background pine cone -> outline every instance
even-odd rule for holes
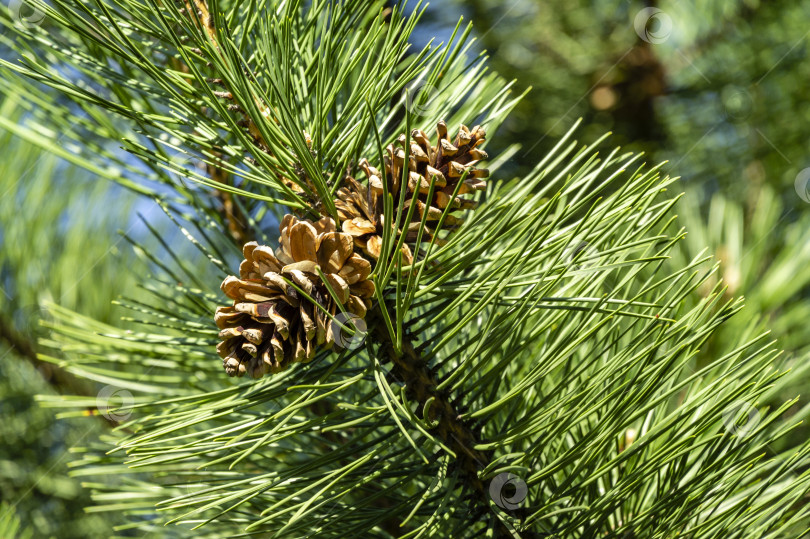
[[[281,371],[293,362],[307,362],[313,358],[318,345],[333,345],[335,341],[334,331],[340,328],[331,319],[339,312],[338,301],[346,312],[363,318],[374,293],[374,284],[369,278],[371,267],[369,261],[354,252],[352,236],[337,231],[334,221],[327,216],[314,223],[286,214],[280,226],[279,248],[275,252],[269,247],[250,242],[243,247],[244,259],[240,266],[240,277],[228,276],[220,287],[234,302],[232,306],[218,308],[215,317],[222,341],[216,347],[229,376],[249,374],[253,378]],[[326,282],[336,295],[337,300],[330,294]],[[322,280],[319,269],[326,281]]]
[[[460,195],[484,189],[488,170],[474,167],[481,160],[487,158],[487,154],[477,147],[485,140],[485,130],[479,125],[470,130],[462,124],[453,142],[449,138],[446,124],[441,120],[437,125],[437,143],[432,147],[426,134],[420,130],[414,130],[411,135],[407,169],[407,195],[404,206],[406,212],[415,201],[417,208],[407,226],[405,247],[415,244],[422,217],[427,212],[426,229],[422,236],[423,241],[431,241],[444,209],[450,206],[451,211],[476,208],[477,203]],[[346,183],[337,193],[336,207],[342,222],[342,230],[353,237],[356,246],[375,259],[379,259],[383,228],[383,174],[363,159],[358,163],[368,179],[368,187],[347,176]],[[384,177],[389,191],[395,198],[394,208],[398,207],[406,153],[404,149],[406,137],[402,134],[397,141],[398,146],[390,145],[386,148]],[[455,230],[463,221],[449,213],[443,224],[443,230]],[[428,201],[430,182],[435,176],[435,185],[433,197]],[[411,249],[402,249],[408,262],[412,262]],[[462,185],[458,185],[466,172]],[[458,194],[452,196],[458,186]]]

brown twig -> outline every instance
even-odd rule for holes
[[[218,97],[232,101],[228,109],[241,115],[240,125],[246,127],[257,149],[267,154],[273,155],[256,122],[250,115],[246,106],[238,101],[221,77],[208,81],[226,89],[223,91],[217,91],[213,93]],[[221,49],[218,39],[216,25],[205,0],[192,0],[199,20],[209,40],[215,49],[221,53]],[[253,96],[254,103],[263,117],[269,119],[275,119],[272,109],[257,96]],[[295,182],[277,173],[277,179],[298,195],[306,195],[306,191]],[[303,172],[300,177],[311,193],[317,192],[308,176]],[[305,130],[303,133],[308,147],[311,146],[311,139]],[[192,7],[188,0],[184,0],[187,12],[191,11]],[[250,72],[246,70],[247,75],[252,79],[256,80]],[[321,202],[316,200],[312,202],[315,207]]]
[[[89,396],[94,393],[77,378],[58,366],[39,359],[36,348],[31,341],[33,337],[29,337],[21,333],[4,317],[0,315],[0,342],[4,342],[18,356],[25,359],[37,369],[45,381],[60,392]]]
[[[226,98],[233,101],[238,107],[249,132],[253,138],[256,146],[264,152],[268,152],[268,146],[256,124],[246,111],[242,104],[236,101],[232,93],[231,91],[219,91],[214,93],[219,97]],[[209,10],[205,0],[193,0],[194,7],[204,30],[210,42],[217,50],[221,52],[216,29],[213,18]],[[254,98],[257,106],[263,115],[270,116],[270,108],[262,103],[258,98]],[[188,0],[185,0],[187,10],[191,13],[192,7]],[[218,78],[220,85],[225,86],[223,80]]]

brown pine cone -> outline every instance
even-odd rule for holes
[[[462,124],[453,142],[448,136],[446,124],[440,121],[437,126],[438,139],[436,146],[431,146],[427,136],[423,131],[415,130],[411,133],[409,161],[407,167],[408,186],[404,208],[406,212],[415,199],[417,207],[407,228],[404,247],[414,246],[423,214],[427,211],[426,228],[422,237],[422,241],[431,241],[444,209],[450,206],[452,211],[476,208],[476,201],[458,196],[486,188],[487,169],[478,169],[474,166],[488,155],[477,147],[486,139],[483,127],[477,126],[471,130]],[[389,192],[394,195],[394,207],[398,208],[405,156],[405,138],[404,134],[398,138],[398,147],[389,144],[385,158],[385,175],[362,158],[359,165],[368,179],[368,187],[350,177],[346,177],[346,183],[337,193],[336,207],[342,222],[342,230],[353,237],[356,246],[375,259],[379,259],[383,227],[383,176]],[[443,230],[455,230],[463,221],[448,213],[443,224]],[[435,186],[432,200],[427,200],[431,181],[435,176]],[[402,249],[408,262],[412,260],[411,249]],[[454,198],[453,194],[465,172],[466,177]]]
[[[339,312],[338,303],[330,294],[318,272],[319,268],[345,311],[360,318],[364,317],[374,291],[374,284],[369,278],[371,266],[368,260],[354,252],[352,236],[337,231],[333,219],[326,217],[314,222],[286,215],[280,226],[279,248],[274,252],[270,247],[258,245],[256,241],[245,244],[243,251],[245,259],[240,266],[240,277],[228,276],[220,287],[233,302],[232,306],[218,308],[215,317],[222,341],[216,347],[229,376],[242,376],[246,373],[255,378],[285,369],[290,363],[311,361],[319,345],[333,345],[335,341],[332,319]],[[304,295],[287,281],[295,284]]]

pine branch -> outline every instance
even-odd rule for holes
[[[217,34],[217,29],[212,15],[209,10],[206,0],[195,0],[193,9],[188,0],[184,0],[188,13],[196,13],[197,18],[213,47],[222,57],[223,61],[227,61],[221,48]],[[243,120],[255,142],[256,146],[262,151],[269,153],[269,146],[265,140],[256,123],[239,101],[235,99],[234,95],[221,78],[216,80],[226,88],[226,92],[216,92],[217,96],[234,101],[234,109],[241,113]],[[266,117],[271,117],[271,109],[254,95],[254,100],[260,111]],[[246,68],[246,73],[250,79],[254,78]]]
[[[371,334],[380,345],[380,355],[389,359],[395,367],[391,372],[396,379],[405,385],[409,400],[415,400],[423,414],[423,419],[439,437],[455,454],[456,466],[464,482],[469,486],[482,514],[489,509],[490,496],[478,476],[478,472],[486,468],[491,462],[492,453],[476,450],[478,436],[470,425],[462,418],[448,393],[437,389],[439,382],[434,371],[429,368],[428,363],[413,344],[409,326],[405,326],[400,352],[387,329],[379,313],[374,310],[368,319],[373,328]],[[506,528],[499,522],[501,535],[511,537]],[[384,306],[378,305],[377,309],[386,308],[393,312],[393,306]]]
[[[489,204],[476,211],[475,232],[453,240],[436,254],[441,273],[427,273],[404,325],[401,354],[390,336],[371,334],[394,363],[393,375],[413,378],[412,391],[392,392],[372,350],[359,349],[352,354],[320,354],[313,362],[253,383],[224,386],[219,366],[210,357],[216,334],[198,320],[209,317],[218,297],[168,285],[189,279],[173,272],[156,297],[159,308],[172,301],[161,320],[172,328],[134,335],[63,312],[54,344],[82,352],[71,365],[73,372],[113,379],[139,396],[130,431],[117,444],[151,481],[133,488],[133,505],[147,512],[157,498],[173,522],[206,523],[212,531],[242,530],[293,535],[313,534],[382,536],[397,519],[412,536],[425,530],[479,532],[486,523],[479,517],[488,493],[472,490],[460,465],[451,474],[441,468],[464,459],[463,446],[484,453],[482,482],[508,469],[524,478],[534,503],[517,514],[526,531],[575,535],[589,533],[652,535],[670,529],[717,530],[734,522],[736,505],[726,508],[723,501],[738,495],[741,504],[756,504],[759,517],[769,510],[752,489],[762,487],[766,500],[775,495],[787,454],[766,462],[757,458],[778,433],[770,430],[782,410],[767,414],[748,443],[740,444],[723,429],[723,409],[741,398],[755,401],[779,375],[764,371],[773,359],[770,347],[753,338],[694,373],[691,360],[707,337],[740,306],[721,304],[717,291],[688,309],[683,302],[702,283],[700,258],[673,272],[655,272],[681,235],[663,236],[671,203],[652,203],[665,184],[652,173],[635,173],[622,189],[600,198],[607,181],[593,188],[595,176],[615,177],[586,151],[549,157],[563,169],[578,167],[572,178],[550,167],[514,186],[492,190]],[[118,473],[122,456],[89,453],[78,470]],[[97,497],[102,508],[115,509],[117,488],[99,486]],[[542,178],[547,190],[564,181],[560,196],[533,199],[530,194]],[[570,260],[565,253],[578,244],[584,229],[586,241],[601,248],[597,256],[580,249]],[[472,432],[474,442],[452,449],[454,429]],[[639,432],[634,442],[616,449],[616,440],[631,425]],[[437,458],[421,460],[423,447],[449,446]],[[790,482],[789,497],[795,500],[807,483],[804,479]],[[176,486],[190,472],[199,475],[193,490]],[[459,426],[456,395],[470,408]],[[320,402],[335,402],[326,416],[309,407]],[[452,409],[444,426],[430,410]],[[62,399],[48,404],[65,408],[83,404]],[[608,157],[608,163],[627,171],[629,163]],[[761,526],[753,515],[746,525],[754,534]],[[483,308],[489,309],[480,321],[467,321]],[[554,290],[561,301],[545,305]],[[199,266],[185,270],[202,279]],[[414,346],[416,336],[431,348]],[[470,512],[465,494],[476,500]]]
[[[345,302],[364,315],[371,284],[379,301],[367,347],[339,354],[309,346],[325,324],[282,336],[277,369],[254,381],[226,379],[213,351],[221,336],[210,315],[223,300],[216,287],[238,267],[239,217],[255,223],[286,205],[308,213],[317,202],[302,199],[283,181],[312,182],[322,202],[330,203],[341,178],[356,175],[360,156],[371,156],[382,167],[386,144],[442,118],[449,124],[481,123],[491,134],[514,104],[503,81],[466,59],[468,29],[456,28],[450,45],[404,54],[415,23],[396,10],[386,28],[361,0],[315,3],[275,2],[265,5],[190,2],[183,14],[154,0],[111,4],[53,0],[54,29],[35,33],[47,55],[24,55],[13,69],[35,82],[0,84],[32,97],[32,128],[15,127],[45,145],[48,124],[89,140],[79,150],[81,158],[114,179],[102,166],[116,159],[101,142],[124,137],[126,148],[152,170],[171,162],[166,149],[202,157],[208,174],[180,173],[210,188],[202,193],[156,172],[178,201],[167,212],[199,257],[185,256],[146,219],[157,250],[126,236],[154,274],[140,283],[145,295],[121,301],[133,314],[116,327],[64,309],[55,309],[57,325],[42,346],[70,352],[69,373],[126,388],[134,398],[132,417],[109,437],[114,444],[82,451],[75,473],[110,478],[109,484],[94,481],[98,510],[127,511],[135,527],[150,532],[157,519],[205,527],[210,533],[389,537],[398,527],[403,534],[471,535],[488,533],[488,479],[515,472],[525,481],[527,505],[518,513],[521,527],[531,532],[562,535],[652,536],[670,533],[721,535],[739,524],[751,538],[804,521],[802,511],[772,515],[768,504],[781,494],[791,503],[801,499],[810,479],[790,476],[788,467],[804,461],[810,447],[760,458],[793,427],[778,420],[788,402],[770,413],[757,403],[780,377],[771,345],[755,334],[722,350],[705,365],[694,360],[712,334],[741,306],[724,300],[717,285],[697,297],[695,293],[713,274],[699,255],[667,269],[669,253],[684,235],[669,215],[675,201],[658,198],[674,182],[638,165],[638,157],[612,151],[604,158],[566,138],[526,177],[487,183],[485,201],[446,243],[433,242],[407,269],[383,256],[376,267],[357,261],[340,277],[353,247],[325,222],[323,232],[295,222],[297,242],[281,242],[286,266],[294,249],[310,254],[313,235],[336,266],[316,277],[270,275],[274,288],[262,289],[267,265],[282,268],[264,248],[244,266],[248,285],[226,291],[230,300],[265,298],[301,309],[304,291],[326,283],[330,321]],[[257,309],[250,343],[238,341],[224,354],[233,374],[265,344]],[[724,415],[739,399],[752,403],[763,421],[747,436],[730,429]],[[437,103],[427,119],[402,109],[415,82],[428,84]],[[42,397],[43,404],[77,416],[89,406],[86,397]],[[50,66],[64,62],[110,93],[89,91]],[[385,223],[419,215],[384,192]],[[405,387],[392,387],[379,362],[388,359]],[[383,233],[383,253],[397,252],[402,235]],[[44,91],[41,82],[70,97],[80,114]],[[233,303],[236,319],[258,303]],[[181,59],[185,67],[165,71],[164,58]],[[237,340],[245,328],[237,323],[223,334]],[[230,195],[233,206],[218,203],[216,192]],[[312,269],[312,257],[288,273]]]
[[[247,218],[242,211],[234,202],[232,193],[221,190],[216,190],[217,196],[222,203],[222,217],[231,235],[240,247],[253,239],[247,224]],[[259,150],[270,155],[269,147],[258,127],[245,108],[234,98],[234,94],[230,91],[222,78],[211,79],[207,78],[206,82],[222,85],[227,91],[213,92],[217,96],[234,102],[227,108],[241,114],[243,123],[252,137],[255,145]],[[225,59],[218,40],[216,25],[205,0],[193,0],[196,15],[214,49]],[[207,162],[207,169],[209,176],[214,182],[229,185],[231,174],[219,167]],[[262,114],[266,117],[271,117],[270,108],[262,102],[258,97],[254,97],[255,102]],[[278,179],[292,189],[297,186],[292,182],[285,181],[279,173]],[[192,7],[188,0],[185,0],[187,13],[192,13]],[[246,73],[250,79],[255,79],[246,68]],[[308,187],[312,192],[312,186],[310,181]],[[220,153],[218,160],[223,157]]]
[[[242,123],[247,129],[252,138],[256,148],[272,157],[273,155],[257,123],[248,111],[248,107],[237,99],[222,77],[215,80],[227,89],[223,92],[214,92],[219,97],[230,100],[234,103],[228,109],[236,111],[242,115]],[[193,0],[197,20],[202,26],[209,41],[224,63],[228,61],[219,41],[217,28],[214,17],[209,10],[206,0]],[[304,184],[300,186],[295,182],[285,178],[280,174],[276,174],[279,181],[300,195],[306,195],[310,200],[310,205],[318,209],[333,210],[332,206],[314,196],[318,189],[299,165],[295,164],[295,169],[300,170],[299,179]],[[271,107],[264,103],[259,96],[253,95],[253,101],[262,116],[267,119],[276,120]],[[249,81],[255,82],[256,78],[247,66],[243,66],[244,73]],[[311,147],[311,140],[307,132],[303,131],[307,146]],[[189,0],[185,0],[187,12],[193,12]],[[233,215],[228,221],[231,227]],[[236,237],[246,237],[243,233]]]

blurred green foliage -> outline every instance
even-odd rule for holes
[[[650,161],[671,160],[667,170],[682,177],[684,185],[711,192],[720,191],[731,201],[756,203],[762,184],[771,185],[788,209],[804,209],[805,203],[793,190],[797,174],[810,164],[807,143],[810,133],[810,94],[805,90],[810,71],[807,54],[810,1],[712,0],[664,0],[656,2],[629,0],[509,0],[468,0],[463,2],[485,47],[492,55],[491,65],[504,76],[517,78],[517,88],[534,87],[493,143],[521,142],[530,157],[519,162],[532,163],[545,153],[579,116],[592,137],[613,130],[616,142],[650,154]]]
[[[12,506],[4,502],[0,502],[0,537],[14,537],[18,539],[29,539],[33,536],[30,528],[23,527]]]
[[[687,236],[678,249],[682,257],[674,257],[671,263],[673,267],[686,263],[701,252],[709,252],[721,266],[719,274],[727,288],[727,296],[744,296],[747,308],[743,311],[746,315],[733,317],[721,327],[713,338],[728,341],[736,339],[752,321],[778,339],[779,347],[801,354],[810,351],[806,322],[810,316],[810,303],[803,300],[802,294],[810,285],[810,214],[803,214],[795,222],[785,221],[783,208],[776,193],[766,185],[761,190],[757,204],[749,207],[734,203],[720,194],[711,198],[706,216],[700,214],[695,193],[688,191],[678,207],[681,212],[680,224],[687,224]],[[716,280],[707,282],[706,293]]]
[[[1,346],[0,352],[0,432],[0,496],[7,504],[0,507],[0,520],[15,515],[35,537],[107,537],[110,530],[108,520],[95,515],[86,515],[83,510],[89,501],[89,494],[81,488],[80,482],[68,476],[68,447],[97,436],[102,426],[97,422],[56,420],[53,411],[40,408],[35,401],[35,395],[54,391],[32,365],[6,346]],[[0,523],[0,537],[13,537],[16,535],[3,535]]]
[[[46,302],[56,302],[108,320],[115,316],[111,300],[136,286],[134,278],[143,267],[115,231],[128,228],[135,198],[121,188],[94,177],[6,133],[0,132],[0,218],[0,403],[0,498],[6,504],[0,507],[0,538],[28,533],[36,537],[108,537],[111,533],[111,519],[83,512],[90,495],[68,473],[69,451],[74,445],[90,443],[110,427],[101,418],[59,419],[56,411],[37,406],[35,395],[74,392],[95,396],[96,388],[36,359],[37,338],[43,336],[50,319]],[[23,526],[11,535],[4,535],[3,523],[15,518]],[[13,117],[16,108],[13,99],[5,99],[0,114]]]

